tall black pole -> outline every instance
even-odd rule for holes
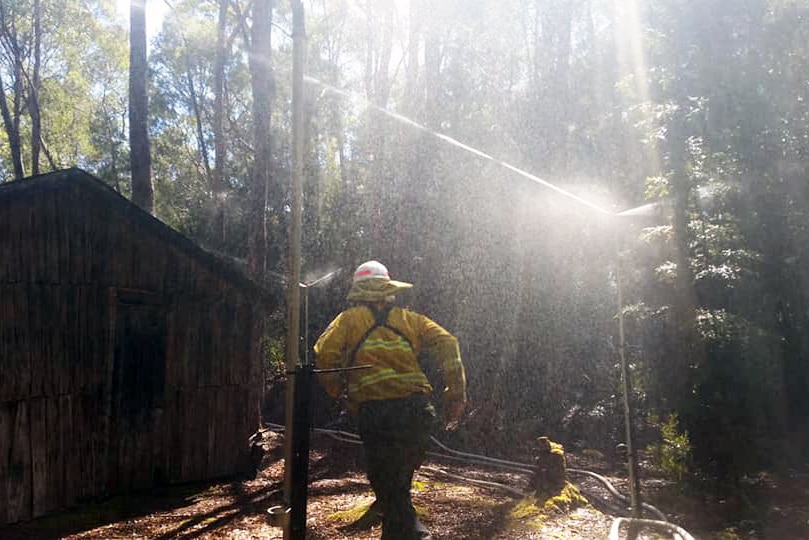
[[[296,370],[294,395],[295,399],[292,444],[292,460],[291,464],[292,476],[290,499],[291,506],[289,528],[289,539],[294,540],[305,540],[306,526],[310,434],[312,379],[313,369],[311,365],[306,364],[301,366]]]
[[[299,417],[294,410],[301,400],[296,397],[296,389],[302,387],[297,382],[298,376],[306,377],[295,369],[299,362],[300,320],[300,286],[301,260],[303,148],[303,79],[305,56],[305,28],[303,4],[301,0],[292,0],[293,25],[292,135],[291,218],[289,234],[289,273],[287,285],[288,323],[285,366],[289,379],[287,385],[284,456],[285,460],[284,494],[285,500],[291,507],[290,523],[300,521],[295,512],[296,508],[292,503],[294,478],[299,481],[300,475],[295,471],[296,447],[295,419]],[[303,540],[305,531],[298,536],[292,536],[292,526],[287,526],[284,531],[284,540]],[[308,427],[302,435],[306,438],[308,449]],[[303,524],[305,529],[305,498]],[[304,490],[306,480],[304,476]]]

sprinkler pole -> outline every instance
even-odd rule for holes
[[[620,271],[620,254],[618,254],[616,265],[616,280],[618,316],[619,344],[618,348],[621,368],[625,432],[627,451],[628,478],[629,482],[631,514],[633,518],[641,518],[641,500],[635,440],[634,414],[631,400],[632,394],[632,386],[626,352],[626,344],[623,311],[623,300]]]
[[[295,374],[293,434],[291,438],[292,454],[291,466],[292,478],[290,497],[290,506],[289,537],[293,540],[304,540],[306,536],[306,522],[308,491],[308,480],[311,416],[311,399],[313,370],[311,365],[305,364],[298,367]]]
[[[305,380],[305,373],[296,373],[300,357],[300,296],[302,205],[303,150],[303,77],[305,58],[305,24],[302,0],[292,0],[293,26],[292,134],[291,219],[289,234],[289,275],[287,284],[288,324],[285,365],[288,380],[286,391],[285,439],[284,450],[285,467],[284,484],[284,499],[291,511],[289,523],[284,528],[283,540],[305,540],[305,495],[300,509],[300,498],[294,484],[301,481],[299,472],[294,469],[301,464],[296,457],[299,451],[295,422],[302,415],[294,413],[300,399],[296,399],[295,391],[300,386],[295,382],[299,375]],[[306,438],[306,444],[308,449],[308,426],[301,435]],[[305,491],[307,478],[303,477],[303,487]],[[298,529],[302,521],[304,530]],[[294,494],[297,498],[293,501]]]
[[[638,465],[634,419],[634,413],[632,405],[632,387],[631,376],[626,355],[626,343],[623,310],[623,292],[621,282],[621,265],[620,242],[621,231],[616,231],[616,244],[615,248],[616,256],[615,270],[618,316],[619,343],[618,348],[621,371],[624,417],[627,452],[627,464],[630,495],[631,517],[637,519],[642,517],[642,504]],[[664,201],[658,201],[617,213],[616,217],[627,219],[659,219],[663,212]],[[638,528],[635,522],[630,521],[628,532],[628,539],[633,540],[638,536]]]

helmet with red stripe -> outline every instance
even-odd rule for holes
[[[412,284],[404,282],[392,280],[387,268],[380,262],[373,260],[364,263],[359,266],[354,273],[351,290],[349,292],[348,299],[354,301],[386,301],[403,289],[411,288]]]

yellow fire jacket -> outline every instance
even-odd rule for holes
[[[436,361],[444,381],[443,399],[448,403],[466,400],[466,382],[457,339],[442,327],[423,315],[398,307],[391,308],[384,326],[377,326],[376,317],[370,306],[360,305],[348,309],[337,316],[319,338],[314,347],[319,369],[369,365],[370,368],[337,373],[319,373],[319,380],[331,397],[338,399],[347,391],[350,409],[356,410],[364,401],[402,398],[414,394],[431,394],[433,389],[418,362],[419,353],[426,352],[431,361]],[[343,385],[344,376],[347,380],[347,388]]]

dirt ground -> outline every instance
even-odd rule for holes
[[[267,522],[266,509],[281,502],[283,466],[278,445],[274,441],[261,471],[254,480],[174,487],[164,491],[117,497],[68,512],[0,529],[0,538],[9,540],[62,538],[71,539],[188,539],[195,538],[270,539],[282,537],[281,530]],[[579,508],[550,511],[536,507],[534,499],[520,497],[515,491],[527,491],[526,478],[472,466],[460,466],[430,460],[415,478],[413,499],[422,520],[431,530],[436,540],[606,539],[612,520],[608,510],[597,500],[610,498],[596,483],[584,480],[580,484],[593,503]],[[771,538],[778,539],[809,540],[809,476],[796,473],[785,482],[765,476],[753,482],[747,501],[712,500],[684,494],[668,483],[644,476],[644,495],[697,537],[724,540]],[[360,516],[374,498],[360,466],[361,457],[359,449],[318,436],[313,438],[306,537],[315,540],[350,539],[367,540],[380,538],[379,526],[364,532],[348,532],[344,527]],[[599,464],[570,455],[569,466],[598,470]],[[505,484],[510,490],[495,486],[470,484],[449,475]],[[739,510],[742,517],[728,527],[727,519]],[[619,477],[609,476],[625,492],[625,482]]]

